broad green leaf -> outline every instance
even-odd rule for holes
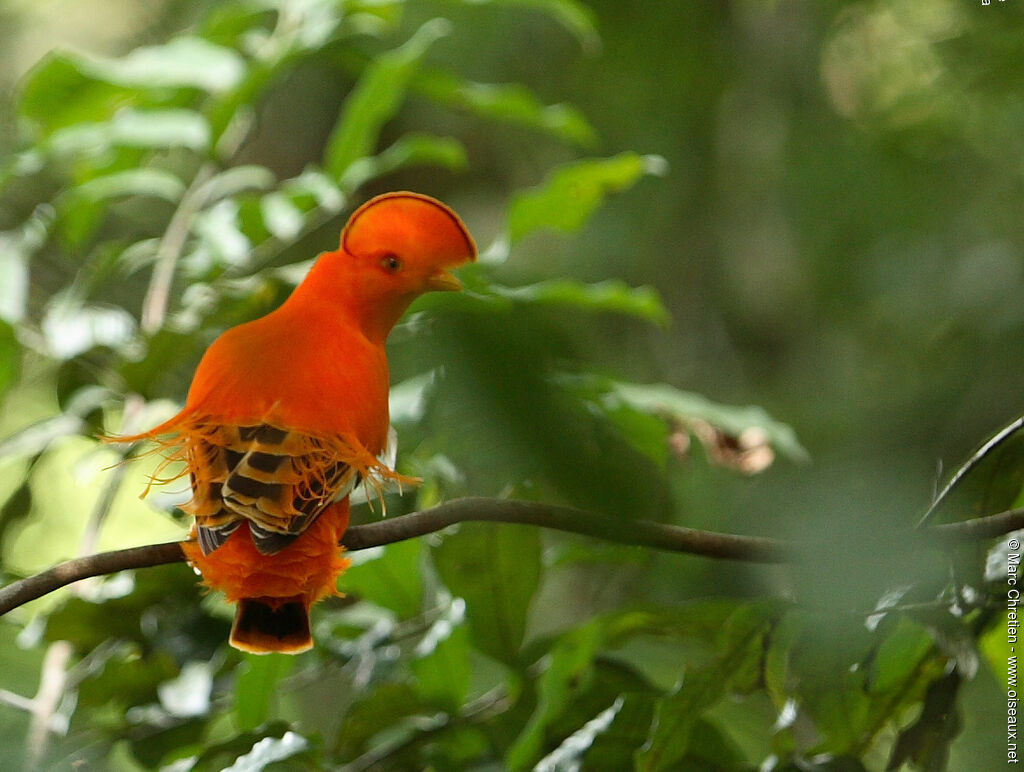
[[[19,372],[21,349],[16,337],[14,328],[5,321],[0,320],[0,398],[14,382]]]
[[[180,718],[206,715],[210,710],[210,703],[213,684],[213,672],[210,663],[193,661],[185,664],[176,678],[160,684],[157,691],[161,705],[170,715]]]
[[[216,174],[203,184],[197,193],[197,198],[207,204],[211,204],[247,191],[259,191],[271,189],[276,184],[276,177],[270,170],[262,166],[251,164],[232,167]]]
[[[295,657],[273,653],[266,655],[246,655],[237,672],[234,691],[234,712],[238,727],[244,731],[254,730],[268,720],[271,705],[281,679],[291,671],[295,663]]]
[[[433,43],[448,33],[450,24],[440,18],[425,23],[403,46],[373,60],[344,104],[340,117],[329,138],[325,155],[325,169],[338,180],[355,160],[372,154],[377,144],[381,129],[395,114],[403,101],[408,83],[418,65]]]
[[[374,688],[356,695],[356,700],[343,715],[335,741],[335,752],[340,760],[347,761],[354,759],[368,748],[376,735],[394,728],[406,719],[419,713],[423,709],[412,686],[405,682],[382,682]]]
[[[244,75],[245,63],[241,56],[233,50],[200,38],[187,36],[174,39],[166,44],[140,47],[119,58],[84,58],[78,61],[79,70],[92,78],[117,85],[145,89],[176,88],[196,88],[215,93],[227,90],[236,85]]]
[[[308,740],[292,731],[287,731],[280,737],[265,737],[259,740],[254,744],[249,752],[238,757],[230,767],[225,768],[224,772],[259,772],[272,764],[292,758],[308,750],[311,746]]]
[[[134,318],[124,309],[114,306],[83,306],[62,294],[52,299],[40,324],[50,354],[59,359],[68,359],[97,346],[118,347],[128,342],[135,333],[136,325]]]
[[[594,377],[565,376],[558,379],[561,384],[582,394],[591,389],[603,400],[611,400],[610,404],[621,403],[640,411],[685,423],[689,419],[699,419],[721,430],[729,436],[738,436],[748,429],[757,428],[764,431],[770,444],[777,450],[796,462],[805,462],[810,456],[800,443],[791,427],[772,418],[764,409],[757,406],[731,406],[714,403],[701,395],[680,390],[665,384],[632,384]]]
[[[432,624],[416,647],[411,667],[415,677],[414,687],[425,703],[432,704],[456,714],[465,699],[471,684],[472,675],[468,629],[464,622],[465,602],[456,597],[446,615]]]
[[[624,699],[621,695],[608,707],[567,738],[552,752],[547,755],[534,766],[535,772],[554,772],[568,768],[579,768],[581,757],[589,751],[596,738],[607,731],[616,718],[624,703]]]
[[[546,668],[540,678],[538,686],[537,706],[526,725],[505,756],[506,766],[512,770],[525,769],[536,762],[542,751],[546,727],[565,711],[575,691],[579,689],[592,664],[599,647],[603,641],[603,630],[600,624],[595,623],[579,627],[562,636],[547,657]]]
[[[645,175],[664,173],[665,163],[662,158],[627,152],[607,159],[592,159],[574,162],[558,168],[538,187],[518,193],[512,199],[506,217],[506,225],[509,241],[514,244],[530,233],[542,229],[554,229],[569,232],[575,231],[582,227],[608,195],[627,189]]]
[[[55,218],[55,211],[51,205],[38,205],[29,218],[17,228],[0,233],[0,319],[13,323],[21,322],[25,315],[29,288],[29,264],[31,259],[46,241]]]
[[[457,75],[445,70],[420,70],[412,84],[415,89],[436,101],[492,119],[538,129],[580,146],[591,147],[597,143],[597,132],[577,108],[567,104],[544,104],[530,89],[520,84],[501,84],[479,83],[460,79]]]
[[[577,0],[463,0],[466,4],[479,5],[493,4],[524,7],[538,10],[551,16],[575,36],[585,51],[596,52],[600,47],[600,39],[598,35],[594,11]]]
[[[294,199],[298,199],[307,196],[311,198],[317,206],[326,211],[332,213],[341,211],[345,207],[346,198],[337,184],[329,176],[314,168],[307,168],[299,176],[283,181],[281,189]]]
[[[645,772],[669,769],[687,754],[691,747],[691,732],[704,713],[716,703],[733,687],[746,681],[748,672],[758,672],[764,655],[764,639],[769,630],[768,609],[760,604],[739,607],[729,618],[720,634],[715,659],[703,666],[688,668],[675,691],[661,700],[656,708],[654,721],[649,739],[636,753],[636,769]]]
[[[930,635],[923,627],[905,618],[900,618],[893,630],[889,631],[878,648],[872,663],[869,690],[872,694],[885,694],[904,690],[908,682],[914,679],[919,668],[921,661],[934,645]]]
[[[80,431],[84,426],[84,417],[99,407],[110,398],[110,392],[104,388],[96,386],[78,392],[65,407],[62,413],[33,423],[0,441],[0,458],[35,455],[45,450],[56,440]]]
[[[103,669],[91,673],[79,686],[79,704],[100,706],[113,704],[124,709],[135,705],[151,703],[157,700],[157,689],[159,685],[175,678],[179,669],[168,652],[160,651],[141,657],[126,647],[105,663]]]
[[[260,207],[264,224],[268,232],[275,237],[283,241],[289,241],[295,238],[303,229],[305,222],[304,213],[285,195],[279,191],[274,191],[262,197],[260,201]]]
[[[70,127],[84,123],[105,121],[126,104],[138,98],[137,91],[94,79],[83,72],[82,61],[77,55],[65,53],[51,53],[44,57],[26,76],[18,104],[19,113],[30,120],[46,134],[62,127]]]
[[[127,108],[118,111],[109,121],[97,123],[83,123],[56,130],[42,145],[45,151],[54,155],[98,154],[116,146],[159,148],[183,147],[198,151],[206,150],[210,140],[210,130],[205,118],[198,112],[183,109],[141,110]]]
[[[243,266],[247,264],[252,252],[252,242],[240,228],[238,203],[232,199],[223,199],[196,217],[193,227],[194,232],[198,239],[199,245],[195,253],[189,256],[191,270],[199,272],[210,267],[207,261],[215,265]]]
[[[175,204],[185,190],[185,184],[173,173],[153,168],[139,168],[117,172],[92,179],[77,186],[72,192],[75,197],[92,202],[101,201],[105,199],[132,196],[159,198]]]
[[[442,580],[453,595],[466,600],[467,618],[474,646],[483,652],[507,664],[514,664],[523,639],[529,605],[540,581],[540,536],[538,529],[521,526],[475,523],[461,526],[457,533],[448,535],[432,551],[433,562]]]
[[[339,589],[343,592],[364,599],[395,612],[402,618],[408,618],[421,611],[422,587],[420,557],[422,548],[420,540],[412,539],[364,551],[355,555],[356,562],[339,579]]]
[[[666,325],[670,318],[658,294],[653,288],[645,286],[634,288],[619,280],[611,280],[590,284],[571,279],[553,279],[533,284],[511,288],[492,284],[488,286],[488,290],[501,297],[524,303],[543,305],[563,306],[581,310],[617,313],[635,316],[657,324]]]
[[[340,182],[341,189],[352,191],[376,178],[410,166],[419,165],[435,166],[452,170],[460,170],[466,168],[468,161],[465,149],[458,140],[446,137],[439,137],[420,133],[406,134],[379,154],[356,159],[349,165]]]

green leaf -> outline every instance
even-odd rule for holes
[[[547,666],[540,678],[538,686],[537,706],[526,725],[505,756],[506,766],[512,770],[524,769],[537,761],[543,749],[545,733],[547,726],[563,713],[589,671],[599,647],[603,641],[603,627],[598,622],[577,628],[562,636],[547,657]]]
[[[432,552],[433,562],[442,580],[453,595],[463,598],[466,602],[468,622],[474,645],[481,651],[507,664],[514,664],[523,639],[530,602],[538,586],[540,577],[540,536],[537,528],[494,524],[463,525],[456,533],[448,535]]]
[[[887,770],[900,769],[906,761],[913,761],[916,768],[926,770],[947,770],[950,747],[962,729],[963,724],[957,699],[963,679],[957,670],[953,669],[946,675],[937,679],[928,687],[920,714],[915,722],[900,732],[892,749]]]
[[[252,731],[268,721],[270,708],[280,680],[291,671],[295,663],[295,657],[273,653],[268,655],[246,655],[243,662],[239,667],[234,689],[235,715],[238,727],[244,731]]]
[[[651,733],[647,743],[636,753],[636,769],[645,772],[672,768],[675,763],[686,756],[691,747],[691,732],[704,713],[713,706],[736,684],[743,684],[751,671],[758,672],[764,657],[763,642],[769,630],[769,609],[757,603],[737,608],[730,616],[720,634],[717,648],[718,656],[705,666],[686,669],[680,684],[674,692],[660,701],[657,707]]]
[[[309,741],[301,735],[289,730],[279,737],[269,736],[256,741],[248,752],[239,756],[230,767],[223,768],[223,772],[259,772],[272,764],[292,758],[307,751],[312,747]]]
[[[247,191],[269,190],[276,184],[276,178],[272,171],[260,165],[251,164],[232,167],[216,174],[207,181],[197,192],[197,198],[207,204],[211,204]]]
[[[600,40],[597,30],[595,12],[578,0],[462,0],[468,4],[477,5],[493,4],[498,5],[517,6],[534,9],[546,13],[551,16],[576,37],[582,47],[589,52],[596,52],[600,47]]]
[[[79,185],[71,191],[73,196],[78,199],[93,202],[114,198],[132,196],[159,198],[175,204],[185,191],[185,184],[173,173],[155,168],[139,168],[117,172],[92,179]]]
[[[264,224],[268,232],[276,238],[286,242],[295,238],[302,230],[305,224],[305,215],[286,195],[279,191],[274,191],[262,197],[260,201],[260,208]]]
[[[506,227],[510,243],[514,244],[530,233],[542,229],[554,229],[572,233],[582,227],[608,195],[627,189],[647,174],[664,174],[665,164],[663,158],[628,152],[609,158],[584,160],[564,165],[551,174],[540,187],[518,193],[512,199],[506,217]]]
[[[16,337],[14,328],[6,322],[0,320],[0,398],[15,381],[19,371],[21,349]]]
[[[631,315],[661,325],[666,325],[670,317],[655,289],[645,286],[634,288],[619,280],[609,280],[590,284],[571,279],[554,279],[533,284],[512,288],[491,284],[487,289],[498,296],[518,302],[540,305],[561,306],[592,312],[607,312]]]
[[[40,205],[24,223],[17,228],[0,233],[0,319],[13,323],[21,322],[26,312],[29,288],[29,264],[32,257],[36,254],[46,241],[55,218],[55,211],[51,205]]]
[[[425,703],[433,704],[451,713],[456,713],[465,699],[470,687],[472,676],[468,628],[464,623],[465,613],[465,602],[456,597],[445,616],[432,624],[415,649],[416,658],[410,664],[415,677],[415,689]]]
[[[418,65],[433,43],[448,33],[449,25],[444,19],[434,19],[424,24],[404,45],[375,59],[368,67],[355,88],[345,101],[341,115],[328,140],[325,158],[325,169],[336,179],[340,179],[352,163],[358,159],[372,154],[384,125],[395,115],[404,99],[407,86]]]
[[[412,85],[416,90],[443,104],[469,111],[487,118],[537,129],[583,147],[591,147],[597,144],[597,132],[578,109],[568,104],[544,104],[530,89],[520,84],[500,84],[480,83],[463,80],[453,73],[443,70],[421,70],[416,76]]]
[[[915,678],[922,660],[933,648],[934,644],[926,629],[916,623],[901,617],[894,628],[882,641],[872,662],[869,692],[876,695],[885,695],[905,689],[907,683]]]
[[[47,134],[57,129],[83,123],[105,121],[126,103],[137,97],[137,92],[105,82],[95,80],[83,73],[81,58],[73,54],[51,53],[44,57],[27,75],[18,104],[19,113],[34,123]]]
[[[375,736],[383,732],[392,731],[406,719],[420,712],[421,704],[414,690],[407,682],[385,682],[370,691],[357,695],[355,703],[347,710],[341,721],[336,738],[335,747],[338,758],[343,761],[350,761],[367,750]]]
[[[775,420],[762,408],[757,406],[730,406],[714,403],[700,395],[680,390],[666,384],[632,384],[605,380],[603,389],[598,385],[599,390],[606,391],[605,398],[617,400],[635,409],[685,423],[689,419],[699,419],[721,430],[729,436],[738,436],[748,429],[757,428],[765,432],[768,441],[774,448],[794,461],[803,462],[808,461],[809,455],[800,443],[791,427]],[[591,385],[596,385],[595,381],[585,378],[578,380],[570,378],[559,381],[571,387],[573,381],[582,386],[589,381]]]
[[[76,65],[85,74],[94,79],[117,85],[143,89],[178,88],[196,88],[213,93],[225,91],[235,86],[245,74],[245,64],[240,54],[231,49],[217,45],[205,39],[184,36],[161,45],[139,47],[121,58],[82,58]]]
[[[341,188],[350,191],[355,190],[371,180],[407,167],[417,165],[435,166],[452,170],[461,170],[467,167],[468,160],[465,148],[458,140],[419,133],[406,134],[378,155],[358,158],[351,162],[340,181]]]
[[[172,716],[183,718],[206,715],[210,712],[213,683],[213,669],[210,663],[193,661],[185,663],[176,678],[160,683],[157,692],[161,706]]]
[[[421,611],[422,586],[420,560],[422,547],[420,540],[411,539],[381,547],[362,551],[353,555],[354,563],[339,579],[339,589],[346,594],[350,593],[395,612],[402,618],[409,618]]]
[[[150,110],[146,111],[126,108],[117,112],[108,122],[78,124],[57,130],[41,145],[44,150],[53,155],[77,155],[98,154],[116,146],[151,148],[185,147],[197,151],[208,149],[210,138],[209,125],[201,114],[192,110],[178,109]]]
[[[97,346],[118,347],[130,341],[136,330],[135,319],[124,309],[114,306],[84,306],[63,293],[52,298],[40,325],[50,353],[58,359],[68,359]]]

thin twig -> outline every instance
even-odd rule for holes
[[[770,564],[795,562],[813,546],[771,538],[744,536],[699,530],[638,520],[625,520],[543,503],[483,498],[461,498],[425,510],[373,523],[349,527],[341,541],[342,546],[354,551],[419,537],[461,522],[498,522],[539,526],[588,536],[625,545],[723,559]],[[81,579],[133,569],[185,561],[180,542],[169,542],[96,554],[67,561],[39,574],[15,581],[0,590],[0,616],[21,605]],[[1024,527],[1024,512],[1022,508],[970,520],[907,531],[895,536],[911,545],[942,548],[996,537]]]
[[[150,281],[142,306],[140,325],[142,332],[149,335],[153,334],[161,328],[166,317],[169,296],[176,265],[184,248],[193,219],[205,203],[206,193],[205,186],[217,170],[213,163],[207,163],[200,167],[188,188],[183,195],[167,226],[157,248],[156,257]]]

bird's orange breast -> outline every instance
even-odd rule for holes
[[[388,368],[383,347],[371,343],[356,330],[346,329],[344,325],[308,318],[298,318],[285,307],[267,316],[229,330],[214,342],[199,365],[184,410],[219,421],[239,425],[265,423],[322,436],[352,437],[373,454],[381,453],[386,442],[388,422]]]

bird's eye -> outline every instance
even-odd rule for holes
[[[402,268],[403,264],[401,260],[398,256],[389,253],[381,258],[380,265],[386,270],[392,273],[396,273]]]

